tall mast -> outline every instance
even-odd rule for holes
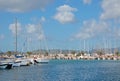
[[[15,51],[17,54],[17,18],[15,18]]]

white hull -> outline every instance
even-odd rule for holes
[[[1,61],[0,62],[0,69],[11,69],[13,67],[12,64],[11,65],[9,60],[3,60]]]
[[[9,63],[13,65],[13,67],[18,67],[23,66],[27,66],[31,63],[30,62],[29,60],[20,58],[21,59],[17,59]]]
[[[13,67],[19,67],[21,63],[22,62],[14,62],[13,65]]]
[[[33,58],[29,58],[28,61],[31,63],[29,64],[34,64],[35,63]]]
[[[16,66],[28,66],[30,63],[30,61],[26,59],[24,59],[20,58],[22,59],[17,59],[14,64]]]
[[[44,59],[38,58],[34,60],[36,64],[37,63],[48,63],[50,61],[48,59]]]
[[[0,64],[0,69],[11,69],[12,68],[12,64]]]
[[[1,70],[2,69],[5,69],[7,67],[7,63],[6,65],[0,65]]]
[[[20,66],[29,66],[30,64],[30,62],[26,60],[22,60],[24,61],[21,61]]]
[[[117,60],[117,58],[113,58],[113,60]]]

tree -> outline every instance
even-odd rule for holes
[[[49,54],[46,50],[45,55],[45,56],[49,56],[47,55]]]
[[[75,54],[77,52],[73,50],[72,52],[71,50],[71,54]]]
[[[86,52],[82,51],[80,53],[83,57],[85,53]]]
[[[81,53],[79,53],[75,56],[81,56]]]
[[[65,57],[69,56],[67,55],[69,54],[64,54]]]
[[[29,56],[33,53],[28,51],[27,54]]]
[[[102,50],[98,50],[97,53],[100,57],[101,56],[105,54],[104,53]]]
[[[7,51],[7,55],[9,58],[12,54],[12,52],[11,51]]]
[[[115,55],[118,56],[119,56],[119,52],[116,48],[115,50]]]

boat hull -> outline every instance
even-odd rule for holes
[[[35,64],[36,63],[45,64],[49,62],[49,60],[47,59],[34,59]]]
[[[12,64],[1,64],[0,67],[0,69],[11,69],[12,68]]]

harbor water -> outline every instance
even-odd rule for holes
[[[0,70],[0,81],[120,81],[120,61],[106,60],[88,60],[53,60],[46,64],[39,64],[27,66],[21,67],[15,67],[9,70]]]

